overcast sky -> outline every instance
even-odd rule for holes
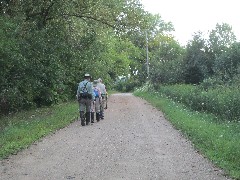
[[[219,23],[219,24],[226,23],[232,26],[234,34],[237,36],[238,42],[240,39],[240,0],[141,0],[146,10],[154,14],[160,14],[160,15],[164,21],[170,21],[173,23],[175,30],[174,34],[176,38],[182,45],[186,45],[187,41],[192,39],[193,32],[201,31],[207,34],[207,32],[215,28],[216,24]]]

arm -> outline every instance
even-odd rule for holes
[[[92,96],[92,100],[96,99],[95,98],[95,95],[93,91],[93,87],[91,82],[90,82],[86,85],[88,85],[88,90],[89,94],[93,95]]]
[[[106,87],[103,83],[103,88],[105,96],[107,94]]]
[[[99,96],[99,100],[101,103],[102,99],[101,92],[99,88],[98,87]]]
[[[76,97],[79,102],[80,96],[80,82],[78,85]]]
[[[80,92],[79,93],[80,89],[80,83],[78,84],[77,93],[77,98],[79,96]]]

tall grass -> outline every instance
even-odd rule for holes
[[[161,86],[158,91],[159,92],[165,95],[169,98],[177,102],[183,103],[188,107],[194,110],[200,111],[204,111],[210,113],[212,113],[222,119],[234,121],[240,121],[240,92],[239,88],[235,87],[222,87],[212,88],[205,90],[200,86],[186,85],[183,84],[181,85]]]
[[[178,129],[180,129],[187,138],[191,140],[196,149],[198,149],[203,155],[207,157],[215,164],[219,167],[225,170],[226,173],[233,178],[240,179],[240,123],[233,121],[216,121],[217,117],[212,114],[207,114],[203,112],[194,111],[190,109],[183,104],[174,101],[170,99],[158,92],[151,91],[145,89],[144,91],[135,91],[135,95],[145,98],[148,101],[153,105],[158,108],[164,113],[166,118]]]
[[[48,108],[43,108],[35,110],[20,113],[5,117],[1,117],[0,122],[2,122],[0,128],[1,129],[0,134],[0,159],[6,158],[11,154],[17,153],[18,151],[27,147],[35,141],[39,140],[40,138],[66,126],[72,122],[77,119],[78,113],[78,104],[75,102],[70,102]]]

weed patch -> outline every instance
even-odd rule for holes
[[[75,102],[69,102],[52,107],[48,108],[43,108],[35,110],[24,112],[19,113],[14,115],[15,116],[2,117],[1,121],[6,123],[2,123],[0,135],[0,159],[8,157],[11,154],[17,153],[18,151],[27,147],[34,142],[47,135],[57,130],[65,127],[71,123],[71,122],[75,121],[78,115],[78,104]]]

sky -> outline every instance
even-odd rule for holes
[[[179,42],[180,44],[185,45],[187,44],[187,41],[192,40],[193,34],[196,32],[201,31],[205,34],[208,39],[207,33],[215,28],[217,23],[221,24],[226,23],[232,26],[233,31],[236,36],[238,41],[240,40],[240,0],[141,0],[145,10],[153,14],[160,14],[163,20],[167,22],[171,21],[176,31],[173,34]]]

